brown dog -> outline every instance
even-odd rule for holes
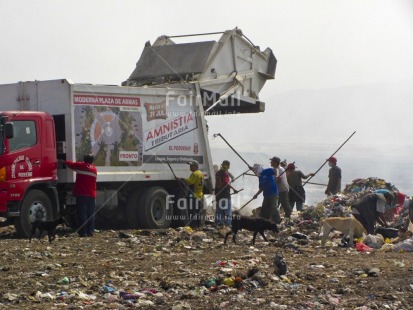
[[[362,237],[366,232],[366,231],[362,224],[357,220],[353,217],[332,217],[330,218],[326,218],[320,222],[320,230],[318,235],[319,237],[322,231],[322,235],[323,234],[321,242],[321,246],[325,246],[325,244],[330,232],[333,230],[337,230],[343,233],[345,235],[342,237],[349,237],[349,245],[352,246],[354,245],[353,240],[355,235],[357,237]]]
[[[252,243],[254,246],[256,237],[259,232],[265,241],[268,241],[264,234],[264,230],[270,230],[276,233],[280,232],[279,231],[276,223],[266,219],[259,217],[254,217],[242,216],[235,212],[232,218],[232,229],[225,235],[224,244],[226,244],[227,239],[229,235],[233,234],[233,242],[236,243],[236,236],[239,230],[244,229],[254,232],[253,237]]]

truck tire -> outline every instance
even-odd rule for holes
[[[160,187],[152,187],[145,190],[142,194],[139,200],[138,212],[139,212],[138,218],[139,226],[143,228],[154,229],[160,229],[169,228],[172,220],[172,205],[169,205],[167,202],[169,194],[164,188]]]
[[[32,223],[36,220],[52,220],[52,205],[50,200],[48,196],[43,192],[39,190],[33,190],[28,193],[23,202],[20,212],[20,216],[14,219],[14,224],[17,234],[21,237],[29,237],[31,234]]]
[[[128,198],[126,209],[127,226],[131,229],[135,229],[139,228],[140,224],[139,223],[139,200],[142,193],[144,189],[140,188],[140,189],[135,190]]]

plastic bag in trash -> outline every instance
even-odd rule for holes
[[[399,243],[394,246],[394,251],[401,252],[399,251],[413,252],[413,239],[408,239],[404,241]]]
[[[379,249],[383,246],[384,242],[384,239],[382,235],[372,235],[370,234],[364,237],[362,242],[366,245],[370,247],[375,249]]]

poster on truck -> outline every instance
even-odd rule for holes
[[[141,105],[140,98],[136,97],[107,94],[95,94],[75,93],[73,96],[75,129],[75,139],[76,159],[81,159],[83,155],[89,153],[95,155],[95,164],[99,166],[142,166],[142,126]]]
[[[145,164],[158,164],[167,161],[173,163],[186,163],[191,160],[196,160],[203,165],[203,143],[199,142],[200,137],[199,126],[195,111],[189,106],[184,107],[174,104],[167,104],[165,97],[157,96],[138,96],[114,94],[79,93],[75,92],[73,96],[75,128],[75,139],[76,159],[81,160],[84,154],[94,154],[96,166],[141,166]]]

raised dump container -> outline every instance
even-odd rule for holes
[[[188,83],[199,83],[204,109],[209,113],[246,113],[263,112],[265,108],[264,102],[259,101],[259,93],[266,81],[274,78],[277,61],[270,47],[262,51],[243,35],[241,29],[234,29],[223,32],[219,41],[207,41],[176,44],[171,38],[200,36],[202,35],[174,36],[159,36],[153,45],[147,42],[135,69],[127,80],[121,85],[130,86],[161,86]]]

